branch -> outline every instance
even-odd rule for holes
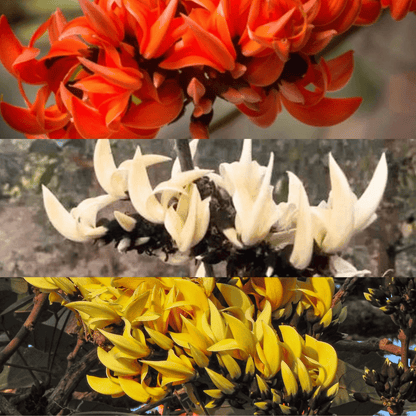
[[[0,372],[2,371],[2,367],[9,359],[18,349],[23,343],[26,339],[33,331],[39,319],[42,312],[47,306],[48,294],[46,293],[38,293],[34,299],[34,306],[30,314],[26,320],[22,327],[16,335],[2,351],[0,351]]]
[[[354,277],[352,278],[347,278],[344,282],[342,286],[335,295],[332,301],[332,306],[330,307],[334,307],[336,303],[340,300],[343,304],[350,293],[353,289],[358,279],[358,277]]]
[[[21,415],[14,406],[10,404],[8,400],[2,395],[0,393],[0,410],[2,414],[7,415]]]
[[[188,139],[177,139],[175,140],[176,144],[176,149],[180,164],[182,172],[188,171],[194,169],[194,166]]]
[[[334,344],[334,348],[339,351],[344,351],[359,352],[363,354],[374,352],[379,352],[381,351],[399,356],[401,356],[401,347],[394,345],[391,341],[386,338],[371,338],[363,342],[359,342],[350,340],[344,340],[338,341]],[[411,357],[416,357],[416,352],[412,350],[408,352]]]
[[[65,405],[80,381],[84,378],[86,374],[97,361],[97,349],[95,348],[87,353],[81,360],[74,363],[67,371],[56,387],[49,399],[49,403],[47,407],[47,414],[55,414],[61,410]]]

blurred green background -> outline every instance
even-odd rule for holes
[[[190,276],[195,271],[192,266],[169,266],[157,259],[138,255],[134,252],[121,254],[111,245],[99,249],[97,245],[74,243],[64,239],[50,224],[43,207],[40,184],[46,184],[69,211],[86,198],[104,194],[95,178],[92,159],[95,140],[70,140],[63,147],[52,140],[31,141],[23,139],[2,139],[0,144],[0,247],[0,277],[23,276],[124,276]],[[271,152],[275,154],[272,182],[275,187],[274,201],[279,202],[287,199],[287,170],[294,172],[304,183],[311,204],[316,205],[322,200],[327,200],[330,187],[328,171],[328,153],[331,152],[345,173],[355,194],[359,197],[367,187],[382,153],[386,152],[389,165],[389,180],[382,203],[378,211],[379,219],[352,241],[344,257],[352,261],[359,270],[368,269],[376,276],[380,276],[389,269],[393,269],[397,276],[412,277],[416,276],[416,169],[416,140],[253,140],[253,159],[266,166]],[[217,169],[220,163],[238,160],[242,146],[242,140],[209,140],[200,142],[196,164],[201,168]],[[139,143],[144,154],[155,153],[176,157],[172,140],[111,140],[116,164],[133,157],[135,148]],[[149,174],[153,185],[169,178],[171,162],[149,167]],[[114,209],[131,212],[131,208],[124,202],[99,213],[103,217],[112,218]],[[219,268],[217,276],[222,276]]]
[[[224,123],[222,119],[234,111],[235,107],[219,99],[215,105],[214,123],[218,122],[221,127],[212,134],[211,138],[224,139],[258,138],[267,139],[307,139],[311,138],[328,139],[407,139],[416,137],[416,49],[413,44],[416,34],[416,16],[410,13],[402,22],[394,22],[389,13],[385,13],[376,24],[369,27],[363,27],[349,35],[336,47],[329,45],[330,54],[323,54],[328,59],[351,49],[355,51],[355,69],[352,80],[342,91],[328,96],[334,97],[341,96],[347,97],[360,96],[364,97],[364,102],[353,116],[341,124],[328,128],[317,128],[304,125],[293,118],[284,110],[278,117],[273,126],[267,129],[257,127],[242,115]],[[0,14],[6,15],[19,39],[26,44],[37,27],[48,18],[58,5],[69,21],[81,13],[77,0],[66,0],[55,2],[44,0],[3,0],[0,4]],[[0,91],[5,101],[15,105],[24,106],[24,102],[19,92],[14,78],[0,67]],[[162,129],[157,138],[185,138],[189,136],[188,126],[191,107],[185,116],[177,122]],[[0,138],[18,138],[24,136],[11,129],[0,119]],[[48,49],[47,36],[43,36],[35,45],[44,51]],[[29,98],[33,98],[37,88],[28,86],[27,91]]]

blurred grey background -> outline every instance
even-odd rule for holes
[[[412,13],[400,22],[395,22],[387,11],[377,23],[369,27],[363,27],[349,35],[335,48],[330,45],[331,53],[324,56],[328,59],[351,49],[355,50],[355,70],[351,81],[343,90],[327,96],[334,97],[342,96],[346,97],[363,96],[364,102],[353,116],[341,124],[327,128],[317,128],[304,125],[289,115],[284,109],[271,128],[263,129],[255,126],[243,115],[235,117],[234,106],[219,99],[215,105],[215,116],[212,124],[216,123],[217,129],[210,137],[218,139],[236,138],[289,139],[407,139],[416,137],[416,49],[413,42],[416,37],[416,16]],[[15,32],[22,43],[27,45],[29,39],[38,26],[59,6],[69,20],[80,14],[80,9],[77,0],[62,0],[55,2],[44,0],[2,0],[0,4],[0,13],[7,16]],[[0,91],[5,101],[15,105],[24,106],[24,102],[19,92],[16,80],[1,66],[0,71]],[[189,136],[188,126],[191,109],[189,107],[187,112],[181,120],[162,129],[157,138],[185,138]],[[0,138],[18,138],[24,136],[5,125],[4,121],[0,119]],[[35,45],[44,51],[48,50],[48,42],[46,34]],[[27,86],[27,92],[30,99],[34,97],[37,87]],[[231,121],[225,116],[232,114]]]

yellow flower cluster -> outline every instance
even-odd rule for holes
[[[107,379],[87,375],[90,386],[98,392],[116,397],[125,394],[142,403],[159,401],[179,385],[190,383],[196,392],[197,402],[204,410],[219,406],[226,400],[239,405],[255,406],[260,413],[283,414],[328,406],[339,390],[336,378],[337,356],[334,347],[307,334],[302,335],[292,326],[283,323],[298,322],[302,317],[325,328],[346,316],[339,303],[331,308],[334,286],[333,278],[310,278],[303,282],[295,278],[156,278],[25,278],[28,282],[44,291],[51,292],[50,301],[59,301],[72,310],[76,311],[90,333],[98,331],[107,340],[98,349],[98,357],[107,370]]]

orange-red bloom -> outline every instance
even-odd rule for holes
[[[269,126],[284,106],[298,121],[317,126],[328,126],[345,120],[356,110],[361,102],[359,98],[339,99],[326,97],[327,93],[343,87],[352,75],[353,67],[352,52],[327,62],[315,58],[332,39],[352,26],[375,23],[383,7],[388,7],[397,21],[416,8],[416,0],[92,0],[78,0],[84,15],[67,22],[59,9],[36,30],[26,47],[15,37],[4,15],[0,19],[0,61],[17,80],[27,108],[0,103],[0,110],[6,122],[29,137],[45,136],[51,138],[154,138],[161,128],[183,114],[183,106],[191,102],[195,105],[191,120],[191,136],[198,138],[207,137],[215,99],[219,97],[234,104],[255,123],[261,126]],[[40,59],[35,43],[46,31],[49,35],[50,51]],[[34,102],[28,99],[23,88],[24,83],[40,86]],[[49,98],[55,98],[55,104],[45,107]]]
[[[307,56],[303,57],[308,66],[305,75],[294,82],[281,78],[267,94],[260,89],[254,88],[262,97],[260,102],[253,103],[245,102],[236,106],[257,125],[265,127],[270,125],[281,110],[283,105],[291,115],[306,124],[317,126],[329,126],[342,122],[356,111],[362,100],[361,98],[325,98],[326,91],[335,91],[341,89],[349,80],[353,71],[353,53],[350,51],[340,56],[327,62],[323,58],[317,63],[313,63]],[[312,85],[316,88],[312,91],[305,87]]]

